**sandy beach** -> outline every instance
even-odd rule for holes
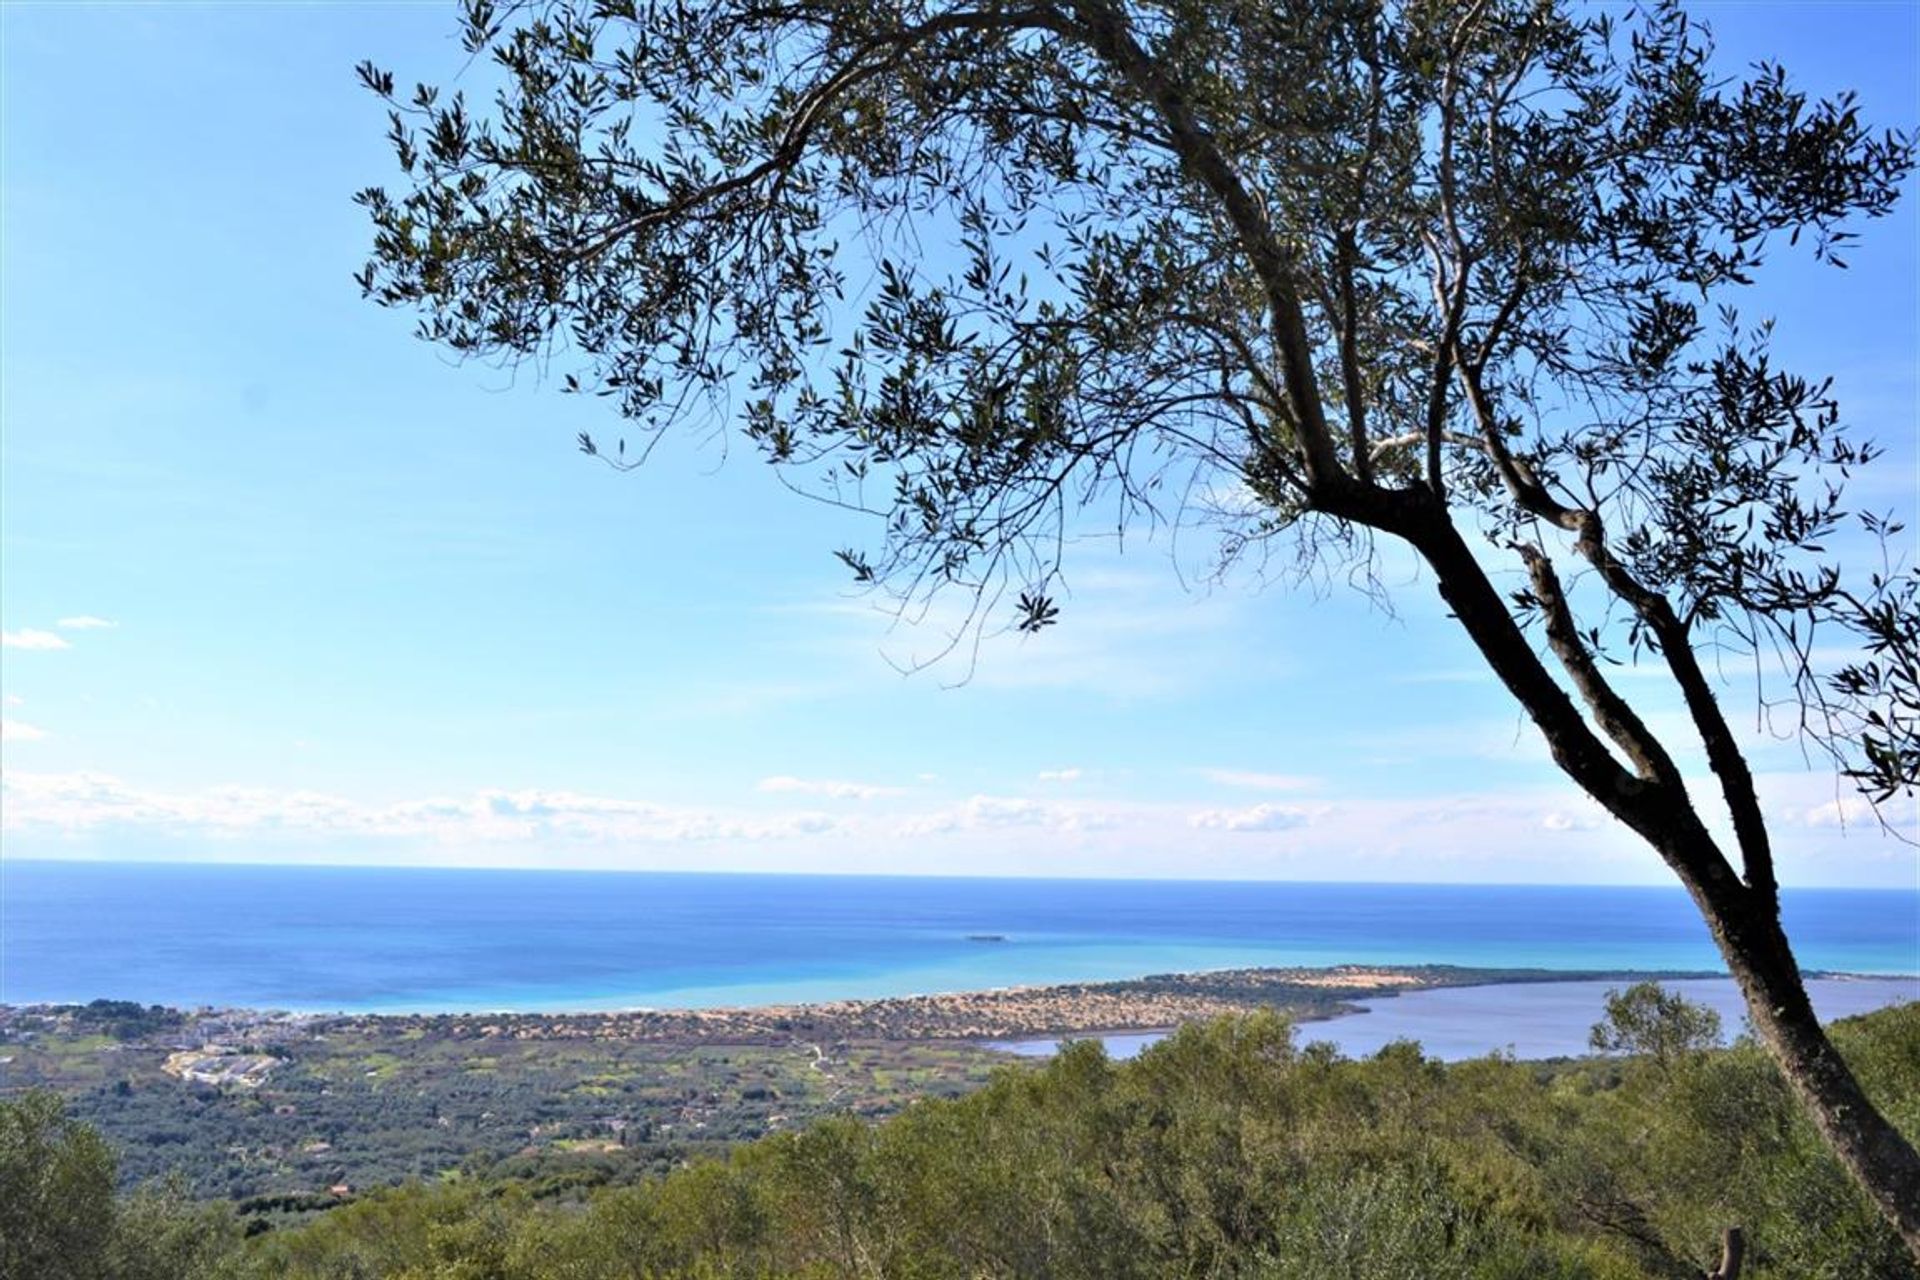
[[[410,1023],[429,1024],[440,1034],[475,1038],[625,1040],[660,1042],[773,1043],[792,1040],[883,1041],[941,1040],[992,1041],[1163,1029],[1224,1014],[1271,1008],[1305,1021],[1356,1011],[1359,1001],[1442,987],[1562,980],[1571,977],[1634,979],[1648,974],[1570,974],[1539,970],[1484,970],[1437,966],[1343,966],[1319,968],[1230,969],[1153,976],[1116,982],[1040,985],[867,999],[692,1010],[641,1009],[586,1013],[344,1014],[334,1025],[390,1028]]]

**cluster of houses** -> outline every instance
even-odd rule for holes
[[[244,1010],[206,1010],[195,1015],[190,1022],[190,1039],[176,1040],[162,1070],[184,1081],[208,1085],[256,1088],[264,1083],[280,1059],[263,1050],[308,1036],[318,1018],[311,1015],[290,1015]]]
[[[200,1048],[177,1051],[168,1056],[161,1068],[167,1073],[188,1082],[222,1086],[231,1085],[255,1089],[266,1081],[277,1060],[269,1055],[246,1053],[230,1046],[218,1044],[208,1044]]]

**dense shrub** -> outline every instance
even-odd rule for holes
[[[110,1269],[47,1271],[46,1276],[213,1277],[221,1266],[300,1280],[639,1280],[643,1277],[1042,1277],[1101,1280],[1178,1275],[1277,1280],[1413,1277],[1433,1280],[1654,1280],[1706,1270],[1722,1227],[1741,1225],[1751,1241],[1748,1277],[1916,1280],[1902,1248],[1810,1132],[1766,1057],[1753,1046],[1549,1065],[1491,1058],[1447,1067],[1400,1043],[1360,1062],[1297,1041],[1285,1022],[1259,1014],[1191,1026],[1128,1064],[1110,1062],[1095,1042],[1073,1045],[1045,1068],[1010,1068],[965,1099],[921,1102],[878,1126],[844,1118],[741,1146],[656,1179],[570,1202],[513,1179],[467,1177],[376,1192],[301,1225],[239,1242],[227,1217],[149,1192],[114,1204],[106,1153],[43,1097],[0,1107],[7,1259],[64,1239],[77,1257],[132,1259]],[[1880,1103],[1911,1132],[1920,1127],[1920,1003],[1840,1025],[1835,1036]],[[82,1188],[70,1203],[46,1193],[53,1181]],[[19,1151],[64,1152],[23,1167]]]
[[[173,1187],[145,1186],[117,1199],[114,1156],[94,1131],[68,1117],[59,1097],[38,1091],[0,1105],[0,1280],[213,1280],[242,1274],[240,1232],[227,1206],[189,1203]]]

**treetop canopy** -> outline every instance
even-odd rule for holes
[[[882,517],[878,544],[839,552],[854,573],[914,599],[959,585],[988,617],[1011,588],[1017,626],[1052,622],[1064,545],[1076,528],[1201,517],[1218,525],[1224,561],[1290,533],[1304,562],[1383,530],[1420,544],[1430,526],[1464,519],[1528,574],[1518,610],[1598,651],[1618,615],[1630,644],[1668,652],[1701,637],[1806,656],[1817,624],[1848,626],[1882,653],[1823,684],[1801,660],[1795,687],[1823,739],[1864,738],[1863,777],[1883,790],[1914,780],[1912,690],[1911,574],[1844,584],[1825,545],[1849,519],[1840,481],[1875,452],[1843,431],[1828,385],[1775,367],[1765,325],[1742,321],[1733,304],[1770,252],[1792,245],[1843,266],[1853,222],[1889,211],[1914,160],[1914,135],[1870,130],[1851,98],[1810,101],[1773,65],[1729,81],[1713,66],[1711,36],[1672,2],[1617,13],[1531,0],[1296,0],[1194,3],[660,3],[578,0],[511,6],[468,0],[465,44],[494,63],[501,87],[486,110],[366,64],[361,77],[392,104],[391,140],[408,186],[360,193],[377,233],[361,286],[381,303],[419,309],[423,336],[472,356],[553,361],[568,388],[612,398],[637,446],[582,437],[582,448],[625,467],[675,423],[735,424],[799,489]],[[1599,586],[1562,583],[1553,563],[1571,553]]]

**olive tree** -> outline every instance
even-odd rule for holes
[[[482,104],[363,65],[363,81],[388,101],[403,186],[359,193],[376,231],[361,288],[380,304],[417,310],[423,337],[474,358],[542,361],[569,390],[608,397],[625,422],[616,442],[582,436],[585,451],[626,468],[669,427],[738,428],[798,489],[879,517],[871,545],[837,552],[856,576],[914,600],[957,589],[975,618],[1037,630],[1055,621],[1063,551],[1084,525],[1212,518],[1223,559],[1285,551],[1303,566],[1362,566],[1382,540],[1404,543],[1569,779],[1663,858],[1696,901],[1765,1041],[1832,1147],[1920,1256],[1920,1157],[1865,1096],[1815,1020],[1780,921],[1774,856],[1753,776],[1703,653],[1763,651],[1809,736],[1877,799],[1912,792],[1917,772],[1914,576],[1898,561],[1849,579],[1825,549],[1835,536],[1896,533],[1888,518],[1850,510],[1841,482],[1875,450],[1845,431],[1828,384],[1778,367],[1767,327],[1735,309],[1767,253],[1794,250],[1840,266],[1855,225],[1890,210],[1915,157],[1911,134],[1870,130],[1850,99],[1811,101],[1771,65],[1722,80],[1707,32],[1672,2],[1619,11],[1543,0],[558,0],[510,7],[466,0],[465,45],[493,79]],[[1691,728],[1663,736],[1613,671],[1624,660],[1661,671]],[[1857,662],[1822,671],[1812,643],[1837,631],[1861,643]]]
[[[1605,1018],[1590,1029],[1589,1044],[1594,1051],[1648,1055],[1663,1071],[1679,1060],[1722,1043],[1722,1022],[1715,1009],[1688,1000],[1678,993],[1665,990],[1658,982],[1645,981],[1622,990],[1610,988],[1605,997]]]
[[[48,1280],[93,1280],[106,1274],[105,1262],[113,1237],[115,1165],[111,1151],[97,1133],[66,1115],[63,1101],[51,1092],[37,1091],[0,1102],[0,1278],[44,1277]]]

